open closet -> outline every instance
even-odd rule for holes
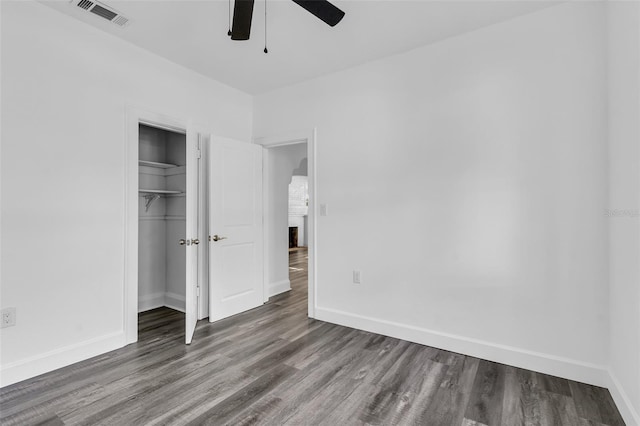
[[[131,108],[128,116],[126,248],[128,254],[125,258],[125,326],[128,344],[137,341],[139,313],[163,307],[184,313],[185,344],[191,343],[199,319],[219,320],[261,305],[265,301],[263,289],[262,188],[262,149],[259,145],[213,136],[197,124]],[[163,308],[154,313],[160,315],[174,315]]]
[[[186,237],[186,134],[140,124],[139,129],[139,188],[138,267],[138,313],[165,306],[185,313],[185,279],[186,263],[184,247],[180,243]]]

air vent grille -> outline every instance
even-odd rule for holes
[[[78,4],[78,6],[86,10],[88,10],[94,4],[92,1],[86,0],[81,0]]]
[[[129,23],[129,19],[123,16],[118,12],[112,8],[108,6],[103,3],[98,2],[94,0],[71,0],[73,4],[77,6],[86,11],[90,12],[115,24],[121,27],[125,26]]]
[[[120,15],[119,15],[113,19],[112,22],[118,25],[123,26],[127,24],[129,20],[126,18]]]
[[[115,13],[101,6],[96,4],[91,10],[91,12],[102,17],[111,21],[112,20],[117,16],[117,13]]]

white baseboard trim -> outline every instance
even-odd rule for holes
[[[287,280],[282,280],[277,282],[271,283],[267,286],[268,298],[285,292],[291,290],[290,279],[285,279]]]
[[[609,384],[608,373],[606,367],[567,358],[532,351],[519,348],[436,331],[414,326],[368,317],[328,308],[316,307],[316,319],[358,329],[401,339],[483,359],[594,385],[605,387]]]
[[[180,295],[170,292],[165,292],[164,305],[165,306],[184,313],[186,304],[184,296]]]
[[[138,312],[143,312],[165,306],[179,311],[185,313],[185,297],[171,292],[152,293],[151,295],[140,296],[138,304],[139,306]]]
[[[18,361],[0,366],[0,387],[7,386],[69,365],[125,346],[125,335],[123,331],[112,333],[60,348]]]
[[[609,390],[615,403],[623,418],[627,426],[640,426],[640,414],[633,405],[631,400],[620,383],[616,376],[611,369],[608,369],[608,375],[609,383],[607,387]]]
[[[143,312],[163,306],[164,306],[165,302],[165,292],[160,292],[147,295],[139,296],[138,301],[138,312]]]

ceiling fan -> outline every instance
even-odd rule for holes
[[[252,17],[254,4],[255,0],[235,0],[234,4],[233,21],[230,35],[232,40],[248,40],[250,35]],[[332,27],[341,21],[345,13],[327,0],[291,0],[306,10]]]

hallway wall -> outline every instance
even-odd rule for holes
[[[265,254],[267,261],[267,285],[268,297],[290,290],[289,274],[288,235],[289,220],[288,211],[288,204],[289,198],[288,187],[294,170],[299,167],[301,162],[307,155],[307,143],[273,148],[265,150],[267,170],[267,217],[266,226],[267,250]]]

